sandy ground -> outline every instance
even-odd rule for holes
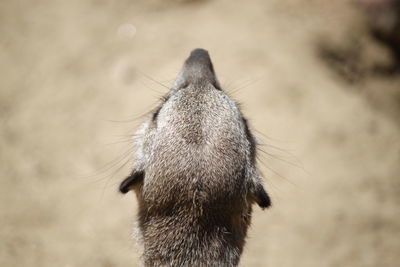
[[[166,90],[160,83],[169,86],[192,48],[201,47],[209,50],[222,86],[240,102],[253,128],[264,144],[260,153],[260,165],[265,175],[265,185],[273,197],[274,207],[267,211],[256,210],[241,266],[302,267],[365,266],[400,267],[400,125],[397,112],[400,98],[393,97],[400,87],[399,79],[371,78],[360,84],[348,84],[333,73],[317,55],[315,44],[322,38],[344,39],[350,25],[359,23],[358,15],[346,1],[299,0],[293,1],[160,1],[109,1],[99,0],[43,1],[2,0],[0,4],[0,175],[0,266],[52,267],[57,266],[139,266],[139,248],[131,236],[137,201],[132,193],[124,197],[116,192],[118,184],[129,171],[130,157],[129,137],[140,121],[140,117],[152,107]]]

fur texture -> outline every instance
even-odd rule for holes
[[[202,49],[195,49],[186,61],[173,87],[162,103],[141,126],[135,136],[135,162],[131,175],[122,182],[119,190],[124,193],[134,189],[139,202],[138,222],[144,246],[144,266],[237,266],[242,252],[248,227],[250,223],[253,203],[257,203],[262,208],[270,207],[271,202],[261,183],[261,177],[255,165],[256,151],[256,142],[237,104],[228,97],[221,89],[213,68],[208,52]]]

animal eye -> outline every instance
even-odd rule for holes
[[[152,121],[155,122],[156,121],[160,111],[162,107],[161,105],[160,108],[159,106],[153,114],[152,117]]]
[[[219,90],[222,90],[218,82],[215,81],[213,84],[214,87]]]
[[[179,89],[183,89],[187,88],[190,84],[191,83],[186,82],[182,84]]]

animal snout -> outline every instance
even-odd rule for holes
[[[212,84],[215,88],[220,89],[214,70],[208,51],[200,48],[193,50],[188,58],[187,58],[177,79],[174,87],[178,89],[185,87],[191,84],[198,85],[207,83]]]

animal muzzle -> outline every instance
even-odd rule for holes
[[[174,88],[178,89],[186,87],[191,84],[201,84],[208,83],[213,85],[216,89],[220,89],[219,83],[216,77],[213,66],[208,51],[199,48],[193,50],[190,55],[186,60],[175,82]]]

